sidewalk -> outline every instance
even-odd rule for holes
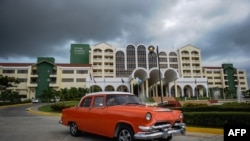
[[[189,132],[195,132],[209,134],[214,134],[223,135],[224,133],[223,129],[211,128],[207,128],[191,127],[186,127],[186,131]],[[26,110],[30,112],[30,113],[42,115],[53,116],[61,116],[61,113],[57,113],[43,112],[38,110],[39,107],[47,104],[33,104],[32,107],[31,107]]]

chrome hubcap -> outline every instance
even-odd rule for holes
[[[119,137],[119,141],[131,141],[131,135],[129,131],[127,130],[122,130],[120,133]]]

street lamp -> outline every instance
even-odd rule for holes
[[[158,72],[160,84],[161,96],[161,104],[163,104],[163,93],[162,95],[163,91],[162,90],[161,77],[160,65],[159,58],[158,45],[156,48],[156,52],[158,65],[159,74]],[[155,47],[154,46],[150,46],[149,45],[148,50],[151,54],[154,53]]]

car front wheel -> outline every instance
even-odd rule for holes
[[[134,138],[134,134],[132,129],[128,126],[126,126],[122,125],[122,127],[121,125],[118,131],[117,138],[116,136],[116,141],[134,141],[133,136]]]
[[[172,135],[170,136],[165,139],[159,139],[159,141],[168,141],[172,140]]]
[[[80,132],[78,129],[77,124],[75,122],[71,122],[73,123],[70,123],[70,134],[73,136],[78,136]]]

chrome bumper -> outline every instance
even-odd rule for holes
[[[139,132],[134,135],[135,140],[136,139],[143,140],[157,139],[161,138],[165,139],[172,136],[183,135],[185,135],[186,129],[185,131],[186,127],[185,123],[176,123],[172,128],[170,124],[167,124],[159,126],[144,127],[140,126],[139,128],[144,132]]]

